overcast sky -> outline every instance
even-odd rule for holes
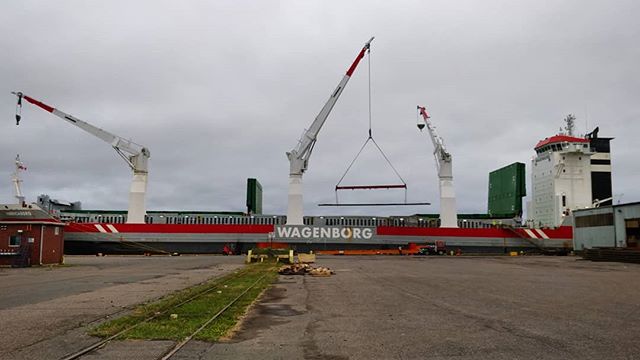
[[[373,135],[408,184],[408,201],[431,201],[433,206],[364,209],[320,208],[316,204],[335,201],[334,186],[368,135],[367,58],[360,64],[323,128],[304,177],[305,214],[404,214],[438,212],[438,185],[430,138],[416,129],[416,104],[425,105],[454,160],[454,176],[459,212],[487,212],[488,172],[517,161],[527,163],[527,185],[530,190],[530,161],[538,140],[556,134],[568,112],[577,115],[577,132],[582,134],[600,125],[600,136],[612,136],[613,191],[623,202],[640,201],[639,179],[640,93],[640,1],[252,1],[153,1],[4,1],[0,6],[0,171],[0,202],[14,202],[10,177],[17,152],[27,166],[23,187],[29,202],[42,193],[69,201],[82,201],[85,209],[126,209],[131,175],[129,168],[106,143],[27,103],[20,126],[14,125],[15,98],[9,92],[17,89],[90,123],[149,147],[151,154],[147,202],[149,210],[245,210],[246,177],[257,177],[264,187],[264,213],[286,214],[289,163],[284,153],[294,147],[303,130],[309,126],[366,40],[376,35],[371,47]],[[342,184],[367,184],[398,181],[373,147],[368,147]],[[403,191],[365,191],[342,194],[339,201],[404,201]]]

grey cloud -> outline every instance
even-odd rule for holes
[[[576,113],[580,133],[599,125],[603,136],[613,136],[614,193],[624,193],[623,201],[639,200],[637,154],[639,75],[640,49],[637,45],[640,27],[635,17],[640,7],[635,1],[570,1],[547,3],[531,1],[451,1],[353,2],[314,1],[310,2],[142,2],[21,1],[0,4],[0,46],[4,55],[0,64],[0,106],[5,120],[0,123],[0,174],[6,174],[0,201],[11,201],[10,175],[14,155],[19,152],[29,167],[23,189],[31,200],[41,192],[72,201],[82,200],[86,208],[126,209],[130,172],[110,147],[30,105],[25,105],[23,124],[16,128],[12,119],[16,100],[8,92],[19,89],[91,123],[150,147],[152,153],[148,199],[149,209],[244,210],[245,178],[256,177],[263,183],[265,212],[281,214],[286,212],[288,165],[284,152],[292,148],[305,127],[309,126],[365,40],[375,34],[371,57],[374,135],[408,183],[410,200],[434,202],[432,207],[377,209],[320,209],[315,204],[334,200],[333,187],[367,135],[367,61],[363,61],[322,130],[305,179],[305,211],[309,214],[349,213],[396,214],[438,211],[437,179],[429,138],[415,128],[415,105],[426,105],[441,136],[454,156],[454,171],[460,211],[485,212],[488,172],[517,160],[529,164],[535,142],[556,132],[567,112]],[[358,180],[376,181],[384,164],[372,160],[359,163]],[[392,200],[403,194],[365,191],[356,195],[359,201]]]

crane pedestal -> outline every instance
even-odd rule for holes
[[[136,173],[133,177],[129,197],[129,205],[127,219],[127,223],[140,224],[145,222],[146,208],[145,203],[148,173]]]
[[[287,214],[287,225],[303,225],[303,191],[302,174],[290,174],[289,179],[288,207]]]
[[[456,206],[456,200],[454,188],[453,183],[453,178],[449,179],[441,178],[439,182],[440,188],[440,217],[441,223],[440,227],[451,228],[457,228],[458,226]]]

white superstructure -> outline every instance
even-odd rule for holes
[[[588,139],[564,135],[556,135],[541,141],[535,146],[536,157],[532,159],[531,169],[532,177],[532,197],[528,204],[528,218],[531,225],[538,227],[557,227],[561,225],[566,216],[570,215],[573,210],[587,208],[592,206],[591,157],[593,153]]]

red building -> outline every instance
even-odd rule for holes
[[[0,206],[0,265],[24,266],[56,264],[61,264],[63,260],[64,240],[63,241],[64,224],[34,204],[22,206],[18,204],[5,204]]]

